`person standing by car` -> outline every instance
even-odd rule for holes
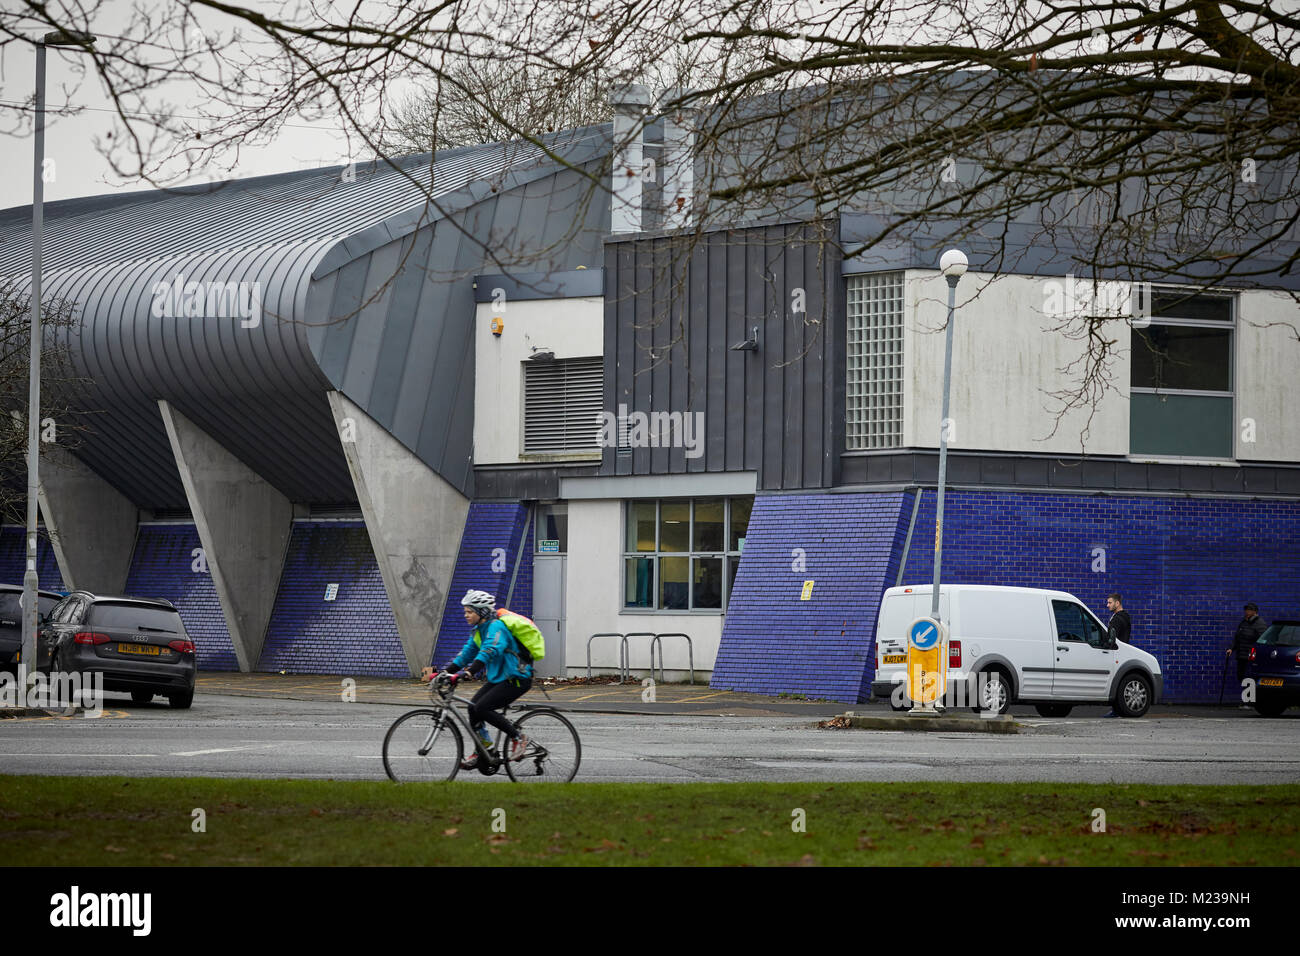
[[[1240,688],[1246,676],[1249,659],[1250,648],[1255,644],[1266,629],[1264,621],[1258,614],[1258,609],[1256,603],[1251,602],[1244,604],[1244,617],[1237,627],[1234,636],[1232,645],[1229,649],[1228,654],[1235,654],[1237,663],[1237,679]]]
[[[1112,615],[1108,623],[1108,639],[1113,648],[1120,642],[1128,644],[1131,632],[1131,618],[1128,612],[1123,609],[1121,595],[1117,592],[1112,592],[1107,599],[1107,607]],[[1105,717],[1114,718],[1120,716],[1112,709]]]
[[[1128,643],[1131,632],[1131,618],[1128,612],[1123,609],[1120,593],[1115,592],[1110,594],[1107,599],[1107,608],[1112,614],[1108,626],[1108,637],[1113,641]]]

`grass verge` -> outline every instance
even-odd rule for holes
[[[7,859],[51,866],[120,865],[943,865],[1293,865],[1300,862],[1294,808],[1300,801],[1300,786],[1153,786],[1149,785],[880,783],[586,784],[516,786],[505,782],[397,785],[389,783],[246,779],[0,776],[0,844]],[[1105,832],[1094,830],[1097,808],[1105,812]],[[199,809],[206,829],[195,832]]]

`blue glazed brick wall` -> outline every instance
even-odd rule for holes
[[[884,588],[893,585],[912,501],[911,496],[896,493],[863,495],[836,494],[760,496],[756,498],[712,676],[712,687],[775,695],[785,692],[852,703],[868,698],[875,620]],[[803,548],[806,570],[793,570],[794,548]],[[810,601],[800,600],[805,579],[815,581]]]
[[[525,538],[524,550],[510,603],[511,609],[531,617],[533,572],[532,561],[533,537],[528,507],[515,503],[473,502],[470,508],[432,660],[436,667],[445,664],[461,650],[468,636],[459,599],[470,589],[486,590],[496,596],[499,607],[505,605],[521,537]],[[496,548],[504,550],[503,570],[493,569]]]
[[[1166,702],[1212,702],[1219,696],[1226,651],[1246,600],[1256,601],[1265,620],[1300,615],[1300,502],[968,492],[946,494],[943,579],[954,583],[993,584],[1061,589],[1078,596],[1104,623],[1109,620],[1104,598],[1118,590],[1133,620],[1133,643],[1159,658],[1165,678]],[[906,569],[905,584],[927,584],[932,578],[935,493],[925,492]],[[1105,572],[1093,571],[1093,548],[1105,547]],[[1229,700],[1234,695],[1235,666],[1225,691]]]
[[[7,525],[0,528],[0,582],[22,586],[26,568],[25,527]],[[45,590],[64,591],[65,587],[52,546],[42,528],[38,531],[37,552],[37,569],[39,588]]]
[[[409,671],[393,615],[366,528],[361,521],[295,521],[264,646],[257,667],[258,671],[406,677]],[[339,584],[336,600],[324,601],[327,584]]]
[[[195,571],[194,550],[202,546],[195,524],[140,524],[125,588],[127,594],[145,597],[165,598],[176,606],[191,640],[195,643],[198,668],[205,671],[238,671],[238,664],[211,574],[206,570]]]

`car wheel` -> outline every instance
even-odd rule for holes
[[[1253,706],[1257,713],[1264,717],[1271,718],[1279,717],[1286,710],[1287,706],[1284,702],[1273,699],[1266,698],[1257,700]]]
[[[1143,716],[1151,705],[1152,692],[1150,683],[1142,674],[1130,673],[1121,680],[1113,701],[1114,711],[1123,717],[1136,718]]]
[[[976,703],[972,709],[977,713],[999,716],[1007,713],[1011,704],[1011,693],[1008,679],[1002,671],[994,669],[980,673],[976,679]]]
[[[170,695],[168,698],[170,706],[177,709],[186,709],[191,707],[193,699],[193,689],[188,692]]]
[[[1052,703],[1035,704],[1035,709],[1040,716],[1045,717],[1057,718],[1068,716],[1074,706],[1070,704]]]
[[[149,703],[152,699],[154,695],[153,692],[145,691],[131,691],[131,698],[134,703],[139,704]]]

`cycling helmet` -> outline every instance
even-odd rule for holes
[[[495,599],[492,594],[479,590],[469,590],[462,600],[462,606],[474,609],[484,618],[489,618],[495,614]]]

